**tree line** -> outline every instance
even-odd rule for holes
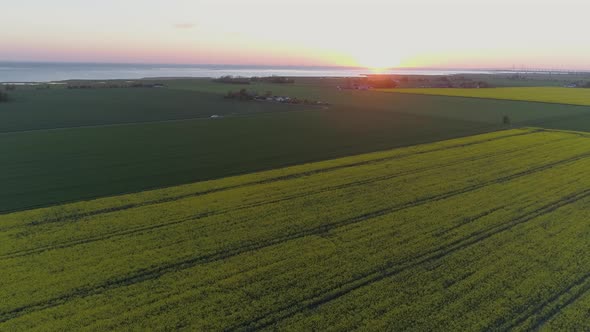
[[[296,97],[280,96],[274,96],[271,91],[267,91],[263,94],[259,94],[258,92],[251,92],[245,89],[241,89],[236,92],[232,91],[228,91],[224,98],[227,99],[231,99],[243,101],[249,101],[253,100],[270,102],[274,102],[290,104],[320,105],[328,105],[328,103],[313,100],[305,99],[301,99]]]
[[[213,82],[230,84],[240,84],[247,85],[253,82],[278,83],[276,84],[290,84],[295,82],[293,78],[279,76],[261,77],[246,77],[226,75],[227,76],[222,76],[213,80]]]

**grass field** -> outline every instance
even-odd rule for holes
[[[192,120],[85,128],[79,128],[0,134],[0,149],[4,158],[0,166],[0,183],[4,184],[0,196],[0,212],[129,192],[180,184],[306,162],[321,160],[400,146],[422,143],[491,130],[488,124],[385,112],[360,113],[353,110],[329,111],[315,111],[311,110],[209,120]]]
[[[22,88],[13,94],[14,102],[4,104],[0,106],[0,132],[15,132],[33,130],[134,123],[206,118],[214,114],[222,116],[240,116],[261,113],[293,111],[308,109],[300,106],[271,103],[246,103],[221,99],[223,95],[172,89],[129,88],[125,89],[74,89],[56,88],[40,90]]]
[[[536,102],[590,106],[590,89],[582,89],[555,87],[507,87],[504,88],[468,89],[454,88],[426,88],[404,89],[379,89],[379,91],[401,93],[449,96],[508,100],[531,101]]]
[[[587,113],[587,107],[530,103],[518,103],[502,100],[487,100],[408,94],[387,94],[370,91],[339,91],[329,80],[309,79],[296,84],[278,84],[260,83],[248,85],[233,85],[214,83],[207,79],[166,80],[167,89],[90,89],[72,90],[60,88],[37,90],[33,88],[21,88],[12,93],[15,102],[0,104],[0,132],[15,132],[32,130],[180,120],[203,119],[215,114],[225,116],[250,116],[262,113],[274,113],[322,108],[299,105],[286,105],[271,103],[230,101],[221,98],[229,90],[238,90],[242,88],[263,93],[270,90],[275,94],[329,102],[332,110],[353,109],[360,112],[383,111],[423,116],[443,117],[452,119],[491,123],[500,123],[503,115],[509,115],[515,123],[525,123],[532,120]]]
[[[206,79],[165,80],[167,89],[103,89],[71,90],[57,87],[49,89],[19,88],[12,93],[15,101],[0,105],[0,149],[2,156],[0,179],[4,190],[0,192],[0,213],[68,202],[170,186],[357,154],[505,129],[501,124],[502,116],[509,115],[513,126],[535,126],[559,129],[590,130],[590,107],[484,99],[361,91],[340,91],[335,88],[335,79],[297,79],[295,84],[253,84],[246,87],[251,90],[323,101],[332,104],[327,108],[259,102],[238,102],[225,100],[221,97],[228,90],[236,90],[243,86],[214,83]],[[209,119],[212,114],[223,115],[221,119]]]
[[[524,129],[500,132],[344,158],[141,193],[2,215],[0,224],[0,330],[35,330],[124,329],[131,325],[139,329],[238,330],[266,329],[305,330],[406,330],[587,329],[590,280],[588,205],[590,201],[590,135],[585,133]]]

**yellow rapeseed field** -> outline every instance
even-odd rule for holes
[[[488,330],[527,329],[588,330],[587,308],[590,303],[590,162],[590,136],[583,133],[531,129],[511,130],[309,164],[159,190],[0,215],[0,331],[97,330],[174,330],[209,331],[282,330],[304,331],[345,330]]]
[[[581,105],[590,106],[590,89],[576,88],[546,87],[509,87],[507,88],[485,88],[477,89],[473,88],[469,89],[463,88],[422,88],[400,89],[379,89],[377,91],[416,94],[451,96],[481,98],[509,100],[529,101],[562,104]]]

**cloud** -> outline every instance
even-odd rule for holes
[[[178,29],[192,29],[196,27],[198,25],[191,23],[177,23],[179,24],[174,24],[174,27]]]

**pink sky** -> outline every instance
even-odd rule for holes
[[[230,0],[141,0],[86,2],[71,0],[31,0],[9,2],[3,6],[3,13],[11,13],[0,21],[0,60],[21,61],[66,61],[246,64],[269,65],[338,65],[384,67],[508,68],[521,66],[566,69],[590,69],[590,38],[586,33],[586,13],[590,12],[590,4],[584,1],[568,0],[554,1],[540,0],[452,1],[418,0],[379,1],[285,0],[281,1],[259,0],[246,1]]]

